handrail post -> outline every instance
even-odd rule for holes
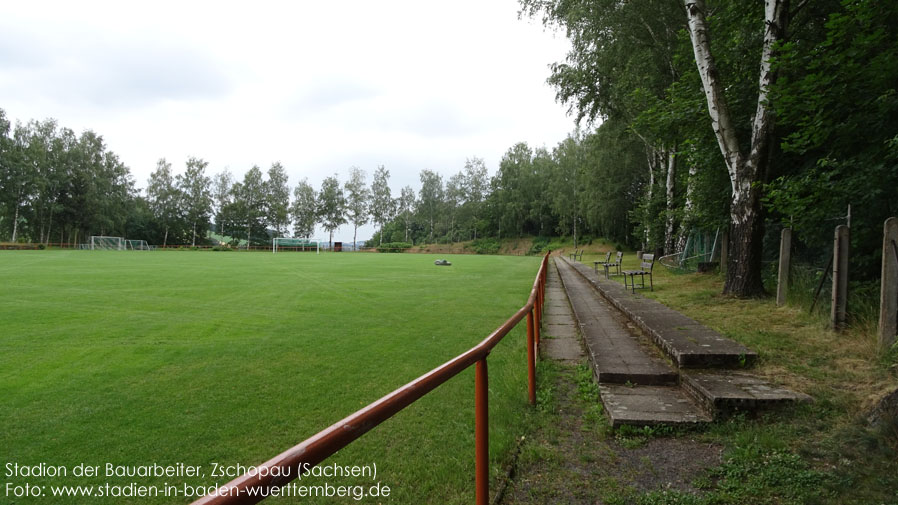
[[[535,405],[536,399],[535,361],[534,338],[534,326],[533,309],[527,313],[527,355],[528,377],[528,397],[530,405]]]
[[[475,371],[475,493],[477,505],[487,505],[489,501],[489,495],[488,412],[488,383],[487,362],[485,357],[476,362]]]

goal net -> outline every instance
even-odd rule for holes
[[[316,254],[320,254],[320,241],[317,239],[277,237],[272,239],[272,252],[275,253],[279,251],[310,251],[314,250]]]
[[[126,243],[125,239],[121,237],[101,236],[90,236],[90,250],[126,250]]]
[[[132,240],[130,239],[126,241],[128,250],[142,250],[147,251],[152,249],[150,247],[145,240]]]

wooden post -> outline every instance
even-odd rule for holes
[[[847,318],[847,295],[848,273],[849,239],[850,228],[845,225],[838,225],[835,230],[834,241],[833,264],[832,302],[831,313],[831,324],[833,329],[838,331],[844,329]]]
[[[898,334],[898,217],[891,217],[885,221],[884,226],[883,248],[882,253],[881,295],[879,325],[878,329],[880,350],[884,352],[889,350],[896,340],[896,334]]]
[[[791,234],[792,230],[788,227],[781,230],[781,240],[779,256],[779,267],[777,287],[777,293],[776,302],[777,306],[781,306],[785,305],[788,294],[789,282],[789,275],[791,255]]]

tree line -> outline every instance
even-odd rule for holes
[[[372,221],[375,226],[374,244],[386,242],[428,243],[461,241],[489,237],[594,233],[627,243],[631,230],[627,215],[641,182],[638,170],[611,168],[637,163],[639,150],[608,128],[587,135],[576,132],[551,150],[518,143],[506,151],[493,178],[482,158],[470,157],[458,172],[447,177],[428,168],[419,172],[420,189],[405,185],[394,198],[390,185],[390,171],[379,165],[369,185],[367,171],[352,166],[344,183],[336,173],[322,180],[317,190],[306,178],[291,188],[284,166],[275,161],[266,172],[254,165],[238,181],[228,169],[210,175],[208,161],[191,156],[179,171],[167,159],[160,159],[149,177],[144,194],[137,190],[131,173],[105,145],[100,135],[88,130],[79,136],[50,119],[11,126],[0,108],[0,167],[0,240],[78,244],[91,235],[120,235],[162,245],[209,244],[209,231],[254,245],[268,244],[273,236],[311,237],[318,224],[331,236],[339,226],[352,225],[356,242],[358,228]],[[587,164],[599,167],[594,171],[583,170]]]
[[[290,189],[284,169],[277,162],[265,173],[255,166],[238,182],[226,171],[208,177],[204,160],[191,158],[179,176],[161,159],[143,196],[137,193],[128,171],[97,134],[88,131],[78,136],[50,120],[11,127],[0,110],[0,239],[76,242],[88,234],[122,234],[161,243],[199,243],[212,225],[222,234],[261,244],[273,235],[309,236],[319,223],[330,233],[347,222],[356,228],[373,221],[376,242],[432,242],[529,235],[603,236],[624,245],[669,253],[679,251],[692,231],[728,230],[730,255],[725,292],[750,297],[763,292],[761,277],[765,238],[781,223],[793,227],[799,240],[825,251],[831,238],[832,226],[851,203],[853,260],[861,277],[876,278],[881,222],[898,211],[898,35],[898,3],[869,0],[844,0],[743,2],[735,0],[520,0],[522,14],[564,31],[573,46],[564,61],[553,64],[548,81],[582,126],[553,148],[511,145],[490,177],[483,160],[472,156],[454,175],[422,169],[418,191],[407,185],[392,195],[387,169],[378,167],[369,186],[365,171],[353,167],[342,184],[337,174],[324,179],[317,190],[305,179]]]

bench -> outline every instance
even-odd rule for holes
[[[629,284],[634,294],[636,289],[635,282],[635,276],[640,276],[641,280],[641,289],[645,289],[644,278],[648,274],[650,281],[650,290],[653,291],[653,286],[652,271],[654,263],[654,254],[644,254],[642,260],[639,270],[628,270],[623,272],[624,278],[625,290],[627,287],[627,277],[629,276],[630,280]]]
[[[595,261],[594,262],[594,271],[598,276],[598,271],[597,269],[599,265],[603,265],[603,266],[611,262],[611,255],[614,254],[610,251],[609,251],[606,256],[604,261],[599,260]]]
[[[576,250],[569,255],[569,256],[572,261],[578,261],[582,260],[582,256],[584,252],[584,250]]]
[[[623,252],[619,251],[616,253],[616,257],[614,261],[607,261],[603,264],[605,272],[605,276],[607,280],[611,275],[621,275],[621,267]],[[616,268],[617,272],[616,274],[610,274],[610,268]]]

